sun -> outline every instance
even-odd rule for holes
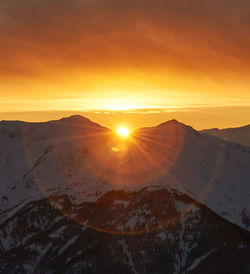
[[[128,128],[124,127],[119,127],[117,130],[117,134],[122,137],[128,137],[130,134],[130,130]]]

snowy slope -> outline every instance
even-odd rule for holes
[[[248,125],[246,126],[234,128],[218,129],[218,128],[202,130],[201,132],[204,133],[214,136],[219,137],[223,139],[228,141],[235,142],[239,143],[245,146],[250,146],[250,125]]]
[[[73,116],[61,120],[44,123],[27,123],[15,121],[11,122],[0,122],[0,180],[1,186],[0,206],[1,222],[29,202],[50,196],[67,194],[73,204],[78,204],[95,201],[108,191],[122,189],[126,191],[139,190],[146,186],[160,186],[167,189],[175,189],[202,203],[227,220],[250,231],[250,149],[210,136],[201,134],[190,127],[173,120],[153,128],[145,128],[137,130],[129,140],[121,140],[111,131],[80,116]],[[60,208],[60,201],[55,203]]]

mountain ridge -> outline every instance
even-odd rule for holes
[[[140,129],[130,141],[122,142],[106,128],[96,126],[89,119],[85,120],[80,115],[62,119],[57,130],[50,123],[36,124],[31,124],[32,129],[26,124],[27,129],[24,133],[20,130],[14,133],[19,136],[18,143],[13,134],[1,133],[0,138],[6,146],[1,149],[6,152],[1,155],[0,180],[6,180],[2,187],[2,210],[12,206],[11,202],[14,198],[7,201],[4,197],[11,195],[11,186],[18,190],[24,201],[27,197],[27,190],[22,185],[27,185],[30,192],[29,197],[33,197],[33,193],[46,193],[51,189],[66,189],[71,185],[71,196],[80,199],[94,200],[106,191],[114,189],[134,189],[149,185],[159,184],[169,187],[173,187],[192,196],[212,208],[232,222],[236,222],[245,228],[250,229],[247,221],[250,216],[250,209],[247,202],[248,198],[247,181],[249,174],[249,154],[243,150],[239,150],[236,145],[208,136],[203,136],[192,128],[174,120],[161,124],[157,127]],[[74,123],[79,120],[95,126],[80,127]],[[233,207],[233,202],[244,205],[236,211]],[[234,190],[237,181],[242,190]],[[80,195],[81,188],[85,188],[85,193]],[[241,171],[237,173],[233,172],[236,167]],[[65,119],[69,119],[69,123],[64,123]],[[116,147],[116,151],[112,151],[111,147]],[[221,198],[214,200],[215,195]],[[39,185],[34,181],[39,180]],[[204,188],[204,183],[209,185]],[[58,125],[58,121],[52,123]],[[23,162],[25,158],[30,160]]]
[[[114,132],[76,115],[56,121],[39,124],[25,124],[17,127],[10,122],[0,124],[0,273],[104,273],[120,273],[121,269],[128,273],[148,274],[153,272],[158,274],[169,273],[216,273],[235,274],[248,273],[250,258],[250,190],[249,186],[250,170],[250,150],[246,147],[198,132],[191,127],[172,120],[155,127],[138,129],[127,139],[120,139]],[[234,260],[221,259],[222,254]]]
[[[200,131],[203,134],[207,134],[224,139],[224,140],[238,143],[245,146],[250,146],[250,124],[240,127],[236,127],[221,129],[216,128],[208,129],[207,129]]]

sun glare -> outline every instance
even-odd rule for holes
[[[128,137],[130,134],[130,130],[129,129],[124,127],[121,127],[117,129],[117,132],[119,136],[124,137]]]

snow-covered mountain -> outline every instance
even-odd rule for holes
[[[219,129],[217,128],[211,129],[207,129],[200,132],[204,133],[209,134],[213,136],[219,137],[223,139],[228,141],[235,142],[239,143],[245,146],[250,146],[250,125],[246,125],[246,126],[234,128]]]
[[[190,127],[173,120],[152,128],[143,128],[135,131],[129,139],[120,139],[114,132],[95,123],[81,116],[73,116],[61,120],[44,123],[28,123],[16,121],[0,121],[0,272],[7,273],[102,273],[101,269],[105,269],[109,273],[117,273],[124,269],[124,273],[249,273],[250,227],[250,149],[246,147],[198,132]],[[221,253],[238,259],[229,262],[223,261],[213,272],[206,271],[208,265],[215,262]],[[224,272],[228,269],[235,272]]]

